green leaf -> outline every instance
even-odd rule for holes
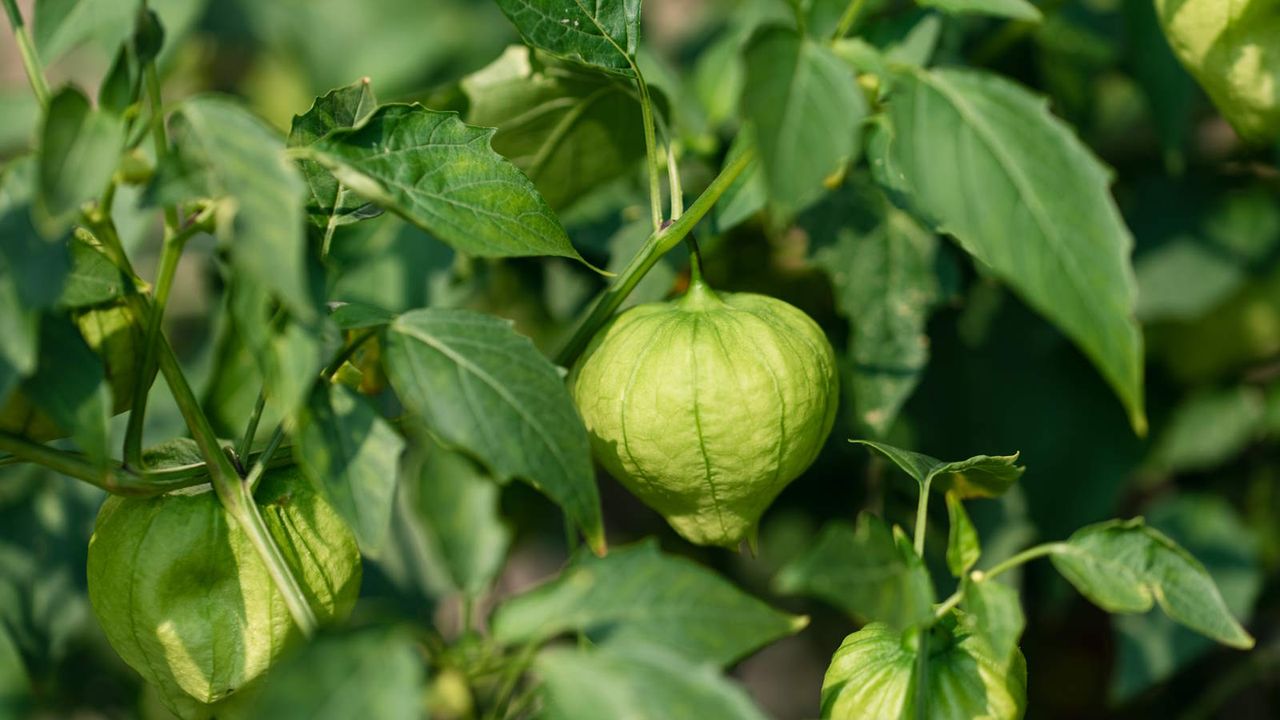
[[[951,14],[977,14],[1001,17],[1028,22],[1039,22],[1042,18],[1041,12],[1032,4],[1026,0],[917,0],[918,4],[924,7],[934,7]]]
[[[985,640],[994,659],[1000,664],[1016,662],[1014,654],[1026,623],[1017,589],[998,580],[966,581],[961,606],[969,615],[971,631]]]
[[[640,0],[611,0],[588,3],[577,0],[497,0],[499,6],[519,31],[526,43],[556,55],[612,72],[629,76],[634,75],[634,61],[640,34]]]
[[[962,577],[976,564],[981,555],[981,548],[978,535],[964,507],[961,497],[952,491],[945,495],[949,519],[949,530],[946,560],[949,568],[954,576]]]
[[[808,619],[784,614],[736,588],[716,574],[684,558],[662,554],[653,541],[616,549],[601,559],[583,553],[554,580],[505,602],[495,612],[491,625],[495,640],[509,644],[545,641],[563,633],[577,631],[599,640],[607,638],[610,643],[641,641],[667,647],[694,661],[727,665],[773,641],[803,629]]]
[[[6,276],[22,306],[29,310],[52,307],[58,301],[70,264],[69,252],[63,235],[46,236],[33,223],[33,194],[37,185],[37,163],[33,158],[25,157],[6,167],[0,186],[0,263],[0,276]]]
[[[495,151],[510,160],[529,177],[553,209],[569,208],[582,195],[633,170],[646,155],[639,103],[629,87],[617,79],[567,64],[551,63],[524,46],[512,46],[490,65],[463,79],[461,85],[470,103],[466,118],[471,124],[498,128],[491,142]]]
[[[408,504],[419,523],[430,552],[436,555],[454,589],[475,597],[485,592],[501,571],[513,534],[501,517],[500,486],[473,461],[434,442],[425,441],[425,448],[406,463],[403,479]]]
[[[940,232],[954,236],[961,246],[1017,291],[1033,307],[1062,329],[1095,365],[1123,402],[1135,431],[1144,433],[1142,337],[1134,319],[1135,283],[1129,257],[1133,241],[1108,191],[1109,173],[1067,126],[1048,113],[1044,102],[1017,85],[993,75],[961,70],[928,71],[904,68],[895,77],[887,118],[872,140],[872,166],[880,182],[894,192],[899,201],[930,222]]]
[[[1150,462],[1156,468],[1170,472],[1202,471],[1211,469],[1233,459],[1253,441],[1260,438],[1265,411],[1265,400],[1261,390],[1246,385],[1232,388],[1192,393],[1182,400],[1158,435],[1151,451]]]
[[[716,228],[718,232],[724,232],[742,223],[765,208],[767,201],[767,193],[763,171],[759,159],[754,159],[730,185],[713,209]],[[735,137],[723,162],[726,167],[754,145],[754,133],[748,124]]]
[[[70,241],[71,270],[67,275],[57,306],[64,308],[81,308],[104,304],[123,297],[127,284],[121,272],[98,248],[77,237]]]
[[[234,331],[248,352],[248,360],[256,366],[263,380],[263,385],[250,388],[251,397],[256,396],[258,389],[265,388],[268,404],[279,417],[290,416],[307,398],[322,368],[321,343],[313,327],[299,323],[290,317],[281,318],[267,288],[256,283],[254,277],[238,276],[232,282],[226,300]]]
[[[23,717],[27,699],[31,690],[30,682],[20,653],[4,625],[0,624],[0,715],[15,717]]]
[[[1264,576],[1259,556],[1258,537],[1226,500],[1217,495],[1169,495],[1147,508],[1146,516],[1151,525],[1168,534],[1189,551],[1204,559],[1206,567],[1232,613],[1240,617],[1248,617],[1262,588]],[[1211,640],[1178,625],[1162,613],[1150,612],[1143,615],[1125,615],[1111,618],[1119,643],[1111,682],[1112,698],[1124,701],[1169,678],[1213,648]]]
[[[1223,257],[1222,251],[1191,238],[1179,238],[1140,256],[1136,262],[1136,276],[1139,289],[1137,312],[1143,322],[1166,321],[1192,321],[1216,307],[1238,289],[1246,281],[1246,275],[1239,263]]]
[[[742,115],[753,122],[769,195],[785,211],[798,211],[817,199],[824,192],[824,181],[856,159],[860,146],[861,125],[868,108],[849,67],[825,47],[787,28],[774,26],[758,31],[745,48],[746,80],[742,97]]]
[[[962,461],[944,462],[926,455],[897,448],[873,441],[854,439],[853,442],[870,447],[891,460],[910,476],[917,480],[921,488],[930,488],[944,492],[954,492],[962,499],[996,497],[1007,491],[1025,471],[1025,467],[1016,465],[1019,455],[999,456],[978,455]]]
[[[1011,665],[995,661],[983,639],[948,617],[928,633],[928,660],[919,663],[919,639],[907,639],[881,623],[873,623],[846,637],[828,667],[822,687],[822,717],[838,719],[873,718],[948,720],[971,720],[984,717],[993,720],[1019,720],[1026,709],[1026,664],[1019,652]],[[918,688],[920,671],[924,671],[924,688]]]
[[[356,303],[343,303],[335,307],[329,318],[340,328],[344,330],[350,330],[386,326],[395,320],[396,315],[377,307]]]
[[[930,356],[926,325],[930,312],[941,298],[935,265],[938,248],[938,238],[901,211],[887,206],[878,225],[869,232],[859,232],[852,227],[841,227],[834,244],[820,250],[814,259],[828,272],[836,292],[838,310],[851,322],[850,353],[853,364],[851,387],[859,423],[869,428],[874,436],[884,436],[895,421],[900,410],[917,385]]]
[[[370,81],[366,78],[346,87],[335,89],[316,99],[311,108],[302,115],[294,117],[287,143],[288,147],[308,147],[333,130],[354,128],[364,122],[378,106]],[[310,190],[306,203],[307,215],[313,226],[326,233],[337,227],[375,216],[381,211],[343,186],[326,170],[313,160],[301,159],[297,161]]]
[[[882,622],[897,630],[932,621],[934,593],[929,574],[922,561],[913,551],[901,552],[887,526],[874,515],[862,513],[855,528],[844,523],[830,523],[809,550],[782,568],[775,580],[778,592],[812,596],[828,602],[861,621]]]
[[[35,374],[24,382],[22,388],[38,409],[45,411],[62,430],[66,431],[81,449],[96,462],[105,463],[109,454],[110,433],[108,425],[112,412],[113,402],[110,387],[105,378],[102,362],[89,346],[71,321],[61,316],[45,316],[40,323],[39,346],[39,360]]]
[[[714,664],[693,662],[667,649],[635,642],[631,643],[608,643],[597,649],[576,649],[554,648],[542,651],[535,660],[534,670],[542,680],[542,696],[545,703],[539,717],[548,720],[597,720],[601,718],[626,718],[630,720],[666,720],[679,717],[712,720],[764,720],[765,716],[753,703],[745,690],[724,676]]]
[[[339,181],[363,196],[400,215],[459,250],[483,257],[547,255],[579,259],[557,217],[524,174],[492,150],[490,140],[494,131],[464,125],[455,113],[431,111],[418,105],[384,105],[359,128],[335,131],[310,146],[310,156],[329,169]]]
[[[303,412],[299,413],[294,456],[306,476],[329,500],[354,531],[362,553],[375,558],[382,547],[390,525],[399,458],[404,446],[404,440],[374,409],[366,400],[345,386],[326,383],[315,386]]]
[[[305,259],[306,247],[303,214],[305,184],[298,171],[285,157],[282,139],[240,104],[228,98],[207,95],[185,100],[173,123],[178,152],[159,168],[153,186],[156,201],[177,202],[191,199],[191,193],[220,200],[216,218],[219,239],[229,250],[232,267],[278,297],[293,315],[306,322],[317,316],[308,287]]]
[[[386,331],[384,363],[391,383],[404,405],[423,420],[440,440],[479,459],[500,480],[518,477],[556,501],[582,530],[592,548],[599,552],[604,548],[601,511],[586,431],[558,370],[537,351],[530,340],[514,331],[510,322],[468,311],[445,309],[419,309],[400,316]]]
[[[394,718],[422,717],[423,696],[426,690],[423,660],[413,640],[401,632],[384,629],[369,629],[346,635],[321,637],[272,670],[253,708],[252,717],[307,720],[361,717]]]
[[[52,97],[42,125],[38,175],[39,199],[43,208],[57,224],[69,223],[81,204],[101,196],[117,167],[125,141],[125,128],[122,118],[111,113],[93,110],[88,99],[77,87],[67,85]]]
[[[96,40],[100,45],[113,51],[132,33],[138,3],[131,0],[40,0],[34,3],[33,34],[39,56],[44,63],[52,63],[73,48],[89,40]]]
[[[1247,649],[1254,645],[1254,640],[1233,617],[1211,577],[1200,562],[1162,533],[1146,525],[1141,517],[1126,521],[1115,520],[1088,526],[1074,533],[1051,558],[1056,568],[1082,594],[1097,606],[1111,613],[1144,613],[1157,604],[1169,617],[1193,630],[1232,647]]]

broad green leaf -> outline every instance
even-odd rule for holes
[[[860,515],[856,529],[844,523],[833,523],[827,526],[810,549],[781,569],[774,584],[781,593],[813,596],[830,603],[860,620],[868,622],[882,622],[898,630],[929,621],[933,618],[934,591],[928,572],[921,559],[912,552],[901,552],[885,523],[875,516],[865,513]]]
[[[541,690],[544,706],[538,717],[548,720],[598,720],[602,718],[626,718],[630,720],[668,720],[672,718],[697,718],[701,720],[764,720],[765,716],[753,703],[745,690],[724,676],[714,664],[694,662],[666,648],[636,643],[606,643],[603,647],[592,649],[551,648],[540,653],[534,663],[534,671],[542,680]]]
[[[853,442],[867,446],[884,455],[917,481],[922,488],[956,493],[961,499],[999,496],[1008,490],[1024,472],[1025,467],[1016,465],[1019,455],[999,456],[978,455],[962,461],[943,462],[929,456],[866,440],[853,440]]]
[[[1114,520],[1086,527],[1076,532],[1052,556],[1053,563],[1064,577],[1094,604],[1111,613],[1144,613],[1157,604],[1172,619],[1223,644],[1242,649],[1253,647],[1255,641],[1234,618],[1209,574],[1201,563],[1163,534],[1136,518],[1128,521]]]
[[[285,158],[283,141],[247,109],[229,98],[206,95],[184,101],[173,123],[178,152],[159,168],[153,187],[157,199],[163,202],[190,201],[192,192],[219,200],[217,215],[218,238],[229,250],[232,268],[271,292],[299,319],[307,322],[317,315],[308,287],[303,209],[306,186],[298,170]]]
[[[727,665],[773,641],[796,632],[806,625],[807,618],[784,614],[736,588],[716,574],[684,558],[662,554],[653,541],[613,550],[603,559],[582,553],[560,576],[531,591],[506,601],[496,610],[490,625],[495,639],[508,644],[544,641],[564,633],[575,631],[612,643],[641,641],[666,647],[693,661]]]
[[[235,332],[261,376],[264,384],[250,383],[251,398],[261,389],[265,390],[268,403],[279,417],[290,416],[308,397],[322,367],[322,344],[314,329],[289,317],[281,318],[267,288],[256,283],[253,277],[241,276],[233,280],[227,298],[227,306]]]
[[[870,232],[858,232],[852,227],[841,228],[834,244],[820,250],[815,259],[827,272],[836,291],[838,309],[851,323],[850,354],[853,363],[851,389],[859,423],[867,427],[877,438],[885,435],[895,421],[903,404],[914,390],[929,358],[926,322],[940,295],[935,263],[938,250],[938,238],[899,210],[885,207],[880,223]]]
[[[65,238],[61,235],[47,236],[38,229],[33,221],[34,192],[37,185],[38,171],[36,159],[25,157],[12,163],[5,169],[0,186],[0,277],[7,277],[22,306],[29,310],[51,307],[58,301],[70,264],[70,259]]]
[[[720,232],[724,232],[742,223],[765,208],[767,201],[767,193],[764,176],[760,161],[756,159],[733,181],[713,209],[716,229]],[[754,144],[754,135],[749,126],[739,131],[730,147],[723,164],[728,165]]]
[[[112,414],[113,402],[110,387],[105,378],[102,362],[89,346],[71,321],[61,316],[45,316],[40,322],[39,359],[35,374],[23,382],[22,388],[36,407],[43,411],[76,442],[80,449],[96,462],[105,463],[108,457],[110,436],[108,423]]]
[[[77,237],[72,239],[69,244],[71,267],[67,275],[57,305],[64,308],[80,308],[103,304],[122,297],[128,285],[120,270],[95,246]]]
[[[1136,261],[1135,269],[1139,291],[1137,309],[1138,316],[1143,322],[1193,320],[1211,310],[1240,287],[1247,277],[1238,263],[1223,257],[1221,251],[1191,238],[1182,238],[1170,242],[1139,257]]]
[[[355,303],[343,303],[337,306],[330,315],[330,319],[340,328],[344,330],[350,330],[386,326],[395,320],[396,315],[376,307]]]
[[[1053,117],[1039,99],[1017,85],[993,75],[963,70],[928,71],[904,68],[896,74],[887,116],[872,142],[872,166],[878,178],[904,205],[929,221],[940,232],[954,236],[961,246],[1017,291],[1032,306],[1064,331],[1095,365],[1123,402],[1135,431],[1144,433],[1142,338],[1134,318],[1135,283],[1129,257],[1133,241],[1108,191],[1109,173],[1065,124]]]
[[[1026,0],[917,0],[918,4],[924,7],[933,7],[951,14],[978,14],[995,16],[1029,22],[1038,22],[1043,18],[1036,6]]]
[[[945,495],[949,519],[948,545],[946,551],[946,560],[949,568],[954,576],[961,577],[976,564],[981,555],[981,548],[978,535],[963,504],[961,497],[952,491]]]
[[[604,540],[600,505],[586,431],[557,369],[536,350],[530,340],[514,331],[510,322],[468,311],[447,309],[422,309],[403,314],[385,330],[384,362],[391,383],[404,405],[444,442],[477,458],[500,480],[523,479],[558,503],[581,529],[593,549],[603,552]]]
[[[33,35],[40,58],[46,64],[51,63],[73,48],[91,39],[99,41],[102,46],[113,50],[131,34],[139,3],[134,0],[37,0],[32,17]]]
[[[1222,497],[1209,495],[1171,495],[1147,508],[1147,520],[1205,562],[1206,567],[1232,613],[1239,617],[1248,617],[1263,585],[1264,578],[1257,535]],[[1151,612],[1142,615],[1124,615],[1111,618],[1119,643],[1111,684],[1112,697],[1123,702],[1153,685],[1166,680],[1214,647],[1209,639],[1180,626],[1161,613]]]
[[[362,553],[368,556],[378,556],[390,525],[399,458],[405,442],[388,422],[384,420],[364,398],[343,385],[324,383],[314,388],[304,410],[299,415],[294,456],[306,476],[329,500],[354,531]]]
[[[492,150],[489,143],[494,131],[465,125],[455,113],[431,111],[418,105],[389,105],[379,108],[363,125],[352,130],[336,130],[309,147],[307,153],[350,189],[396,213],[458,249],[471,254],[486,257],[549,255],[579,259],[557,217],[524,174]]]
[[[1149,462],[1158,469],[1174,472],[1199,471],[1211,469],[1231,460],[1253,441],[1261,437],[1266,404],[1262,391],[1248,386],[1192,393],[1181,401],[1156,438]]]
[[[287,147],[307,147],[335,129],[348,129],[358,126],[370,116],[377,106],[371,83],[367,78],[346,87],[335,89],[316,99],[311,108],[302,115],[294,117],[287,143]],[[323,233],[331,233],[334,228],[376,215],[381,211],[345,188],[326,170],[313,160],[299,159],[299,166],[308,184],[309,192],[306,203],[306,212],[311,223]]]
[[[495,151],[510,160],[529,177],[553,209],[567,208],[584,194],[633,170],[646,155],[640,107],[632,89],[616,78],[593,73],[571,64],[548,62],[525,46],[512,46],[492,64],[463,79],[461,85],[469,101],[467,121],[474,125],[498,128],[491,142]]]
[[[252,705],[251,717],[308,720],[336,720],[359,717],[380,718],[414,718],[422,716],[423,696],[426,690],[423,658],[413,640],[404,633],[394,630],[374,628],[344,635],[322,636],[271,670],[260,695]]]
[[[38,173],[38,189],[42,208],[59,224],[69,222],[82,203],[100,197],[117,167],[125,142],[124,121],[118,115],[93,109],[88,99],[77,87],[67,85],[52,97],[42,125]]]
[[[984,580],[965,581],[964,596],[960,606],[968,613],[969,625],[972,632],[984,639],[997,663],[1003,664],[1012,661],[1026,623],[1017,589],[998,580]]]
[[[753,122],[769,197],[787,212],[800,210],[822,195],[826,178],[843,172],[846,165],[856,159],[860,147],[861,125],[868,108],[850,69],[827,48],[787,28],[774,26],[758,31],[745,48],[746,80],[742,97],[742,115]]]
[[[881,623],[873,623],[848,636],[835,653],[825,675],[822,690],[822,717],[837,720],[872,718],[888,720],[973,720],[978,717],[993,720],[1020,720],[1026,708],[1026,664],[1020,652],[1011,663],[996,662],[983,640],[949,617],[929,631],[927,661],[918,662],[919,640],[911,642]]]
[[[20,717],[24,715],[26,701],[31,689],[30,682],[20,653],[4,625],[0,623],[0,715],[7,717]]]
[[[640,34],[640,0],[604,0],[587,3],[580,0],[497,0],[499,6],[529,45],[572,60],[623,75],[634,75],[634,61]]]
[[[403,480],[409,505],[420,525],[430,550],[436,554],[453,588],[474,597],[486,591],[502,569],[513,534],[502,519],[500,505],[500,487],[473,460],[430,441],[406,466]]]

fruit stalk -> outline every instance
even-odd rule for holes
[[[642,247],[601,297],[556,357],[556,363],[569,367],[585,349],[590,340],[655,264],[686,237],[728,189],[755,159],[755,149],[748,149],[727,165],[683,215],[667,226],[651,235]]]

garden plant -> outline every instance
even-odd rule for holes
[[[1263,718],[1280,706],[1254,685],[1280,666],[1275,620],[1251,613],[1280,555],[1280,263],[1280,1],[748,0],[732,3],[553,0],[207,3],[190,0],[2,0],[25,85],[0,107],[0,627],[0,715],[178,718],[668,718],[1015,719],[1027,716],[1211,717],[1240,696]],[[232,81],[197,82],[201,68],[238,73],[206,38],[248,25],[271,58]],[[816,645],[820,673],[770,685],[750,668],[786,670],[768,654]],[[1113,638],[1069,659],[1048,649],[1063,626]],[[1069,660],[1088,675],[1114,666],[1110,687],[1073,700]],[[1189,703],[1170,679],[1216,662]],[[1119,16],[1131,54],[1117,61],[1105,34]]]

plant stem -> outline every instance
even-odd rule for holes
[[[927,512],[929,501],[931,479],[927,478],[921,487],[918,502],[916,521],[914,532],[914,547],[916,554],[923,558],[926,538],[927,524]]]
[[[136,474],[118,465],[103,467],[92,462],[80,454],[50,447],[13,434],[0,432],[0,449],[10,453],[17,459],[36,463],[62,474],[87,483],[113,494],[136,497],[159,495],[173,490],[198,485],[204,482],[201,469],[187,466],[154,473]]]
[[[290,613],[304,636],[309,637],[315,633],[316,620],[305,596],[265,525],[247,486],[241,479],[221,445],[185,376],[178,360],[162,332],[158,340],[158,367],[169,386],[186,423],[206,462],[212,486],[224,507],[245,532],[283,598]],[[136,294],[129,297],[136,317],[145,317],[150,314],[151,308],[145,297]]]
[[[257,433],[262,414],[265,408],[266,397],[264,391],[260,390],[258,394],[257,399],[240,442],[237,448],[237,456],[246,458],[252,449],[252,445]]]
[[[485,716],[490,720],[499,720],[505,716],[505,711],[509,706],[509,700],[517,687],[521,677],[531,661],[537,649],[537,644],[531,643],[520,650],[519,654],[508,664],[493,705]]]
[[[157,161],[163,160],[168,154],[169,150],[167,134],[164,119],[161,86],[155,65],[154,58],[145,65],[144,76],[149,102],[152,108],[153,120],[151,126]],[[176,206],[167,203],[163,210],[165,219],[166,235],[177,233],[179,222]]]
[[[950,596],[935,608],[935,621],[944,617],[963,600],[965,588],[963,584]]]
[[[754,149],[742,153],[727,165],[683,215],[664,228],[652,234],[626,267],[606,290],[557,356],[556,363],[567,367],[575,361],[595,333],[607,320],[657,261],[686,237],[755,158]]]
[[[852,29],[863,9],[865,5],[866,0],[852,0],[846,8],[839,20],[831,39],[833,43],[845,37]]]
[[[929,670],[929,647],[931,634],[929,628],[925,627],[919,630],[916,661],[914,670],[915,678],[914,686],[915,694],[915,720],[929,720],[929,715],[927,711],[929,700],[928,680]]]
[[[650,201],[652,221],[655,232],[659,230],[663,222],[661,203],[660,163],[657,148],[655,125],[651,97],[647,84],[637,66],[633,62],[632,67],[634,71],[640,96],[641,112],[644,131],[649,179]]]
[[[971,575],[975,582],[981,582],[989,580],[1001,574],[1037,558],[1061,552],[1067,552],[1071,549],[1067,543],[1055,542],[1034,546],[1016,554],[985,571],[974,571]]]
[[[41,107],[47,109],[50,101],[50,92],[47,82],[44,77],[41,63],[28,27],[25,23],[16,4],[16,0],[3,0],[4,8],[8,17],[25,72],[29,83],[37,100]]]
[[[245,479],[245,483],[251,491],[255,490],[266,468],[265,464],[273,459],[275,451],[281,444],[286,434],[285,422],[281,421],[277,426],[265,450],[260,456],[260,460],[252,465]],[[320,377],[322,381],[330,381],[345,362],[367,341],[377,335],[378,328],[369,328],[345,346],[321,372]],[[241,456],[247,456],[249,444],[253,441],[249,435],[256,434],[257,419],[265,405],[265,396],[260,392],[258,405],[255,410],[252,431],[247,431],[242,446],[246,449],[240,452]]]

